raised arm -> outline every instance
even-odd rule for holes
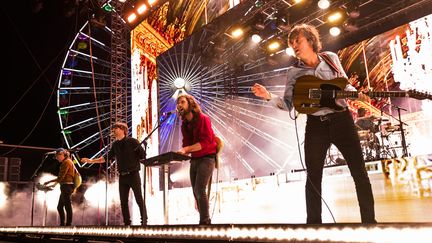
[[[104,163],[105,161],[104,157],[102,155],[101,157],[93,159],[86,158],[82,158],[81,161],[81,162],[88,163]]]

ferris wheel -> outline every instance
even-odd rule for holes
[[[105,154],[110,134],[110,113],[111,53],[110,42],[111,30],[107,27],[102,28],[92,25],[90,21],[87,21],[78,32],[70,45],[63,62],[60,73],[58,83],[57,98],[58,116],[62,135],[63,135],[66,147],[72,150],[78,151],[86,157],[98,157]]]
[[[285,134],[295,134],[296,128],[288,113],[283,111],[278,111],[262,100],[253,96],[250,87],[255,83],[265,81],[268,88],[271,92],[283,94],[284,86],[278,85],[285,76],[286,69],[278,69],[267,71],[253,70],[240,72],[235,66],[235,60],[225,57],[223,62],[206,60],[206,54],[202,52],[201,44],[206,37],[204,32],[191,36],[188,40],[180,43],[158,57],[158,76],[160,100],[160,110],[165,113],[176,108],[176,97],[182,93],[190,94],[196,98],[203,112],[210,117],[214,131],[225,143],[221,158],[221,179],[238,178],[247,178],[251,176],[261,176],[280,173],[292,169],[297,165],[292,162],[297,161],[298,151],[295,140]],[[180,118],[176,115],[171,115],[161,127],[160,136],[160,152],[174,151],[181,147],[181,139]],[[215,56],[213,51],[211,57]]]

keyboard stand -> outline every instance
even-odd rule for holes
[[[174,152],[168,152],[163,154],[139,161],[144,164],[144,174],[143,178],[144,192],[143,191],[145,201],[146,189],[146,166],[154,167],[158,166],[162,167],[163,171],[163,178],[164,182],[163,193],[164,218],[164,222],[167,226],[169,223],[168,200],[168,193],[169,169],[169,165],[173,163],[185,161],[191,159],[191,157]]]

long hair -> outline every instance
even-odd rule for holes
[[[200,106],[196,100],[192,95],[186,94],[182,94],[177,97],[176,104],[180,99],[181,98],[185,98],[187,101],[190,109],[194,114],[198,114],[202,112]]]
[[[288,36],[288,44],[292,43],[298,36],[301,33],[306,39],[310,44],[315,52],[317,53],[322,50],[322,46],[319,33],[315,27],[307,24],[301,24],[294,27],[293,27]]]

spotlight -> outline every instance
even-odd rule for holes
[[[127,21],[130,23],[134,22],[137,18],[137,15],[135,13],[131,13],[127,18]]]
[[[151,6],[153,6],[156,1],[157,0],[148,0],[148,4]]]
[[[184,88],[185,84],[185,80],[183,78],[179,77],[174,80],[174,85],[177,89],[181,89]]]
[[[234,38],[238,38],[243,35],[244,32],[243,31],[241,28],[236,28],[231,31],[231,36]]]
[[[141,15],[143,13],[147,10],[147,5],[143,3],[143,4],[138,7],[137,9],[137,13]]]
[[[341,32],[340,28],[338,27],[332,27],[331,29],[330,27],[329,33],[333,36],[338,36]]]
[[[342,19],[343,17],[343,15],[341,11],[334,11],[336,12],[332,12],[327,18],[327,20],[331,23],[337,22],[338,21]]]
[[[260,35],[258,34],[253,34],[251,38],[254,43],[259,43],[262,39]]]
[[[279,49],[280,45],[280,43],[276,41],[273,41],[275,42],[271,42],[268,46],[268,48],[270,51],[274,51],[278,49]]]
[[[319,0],[318,3],[318,7],[321,9],[326,9],[330,6],[330,2],[327,0]]]

